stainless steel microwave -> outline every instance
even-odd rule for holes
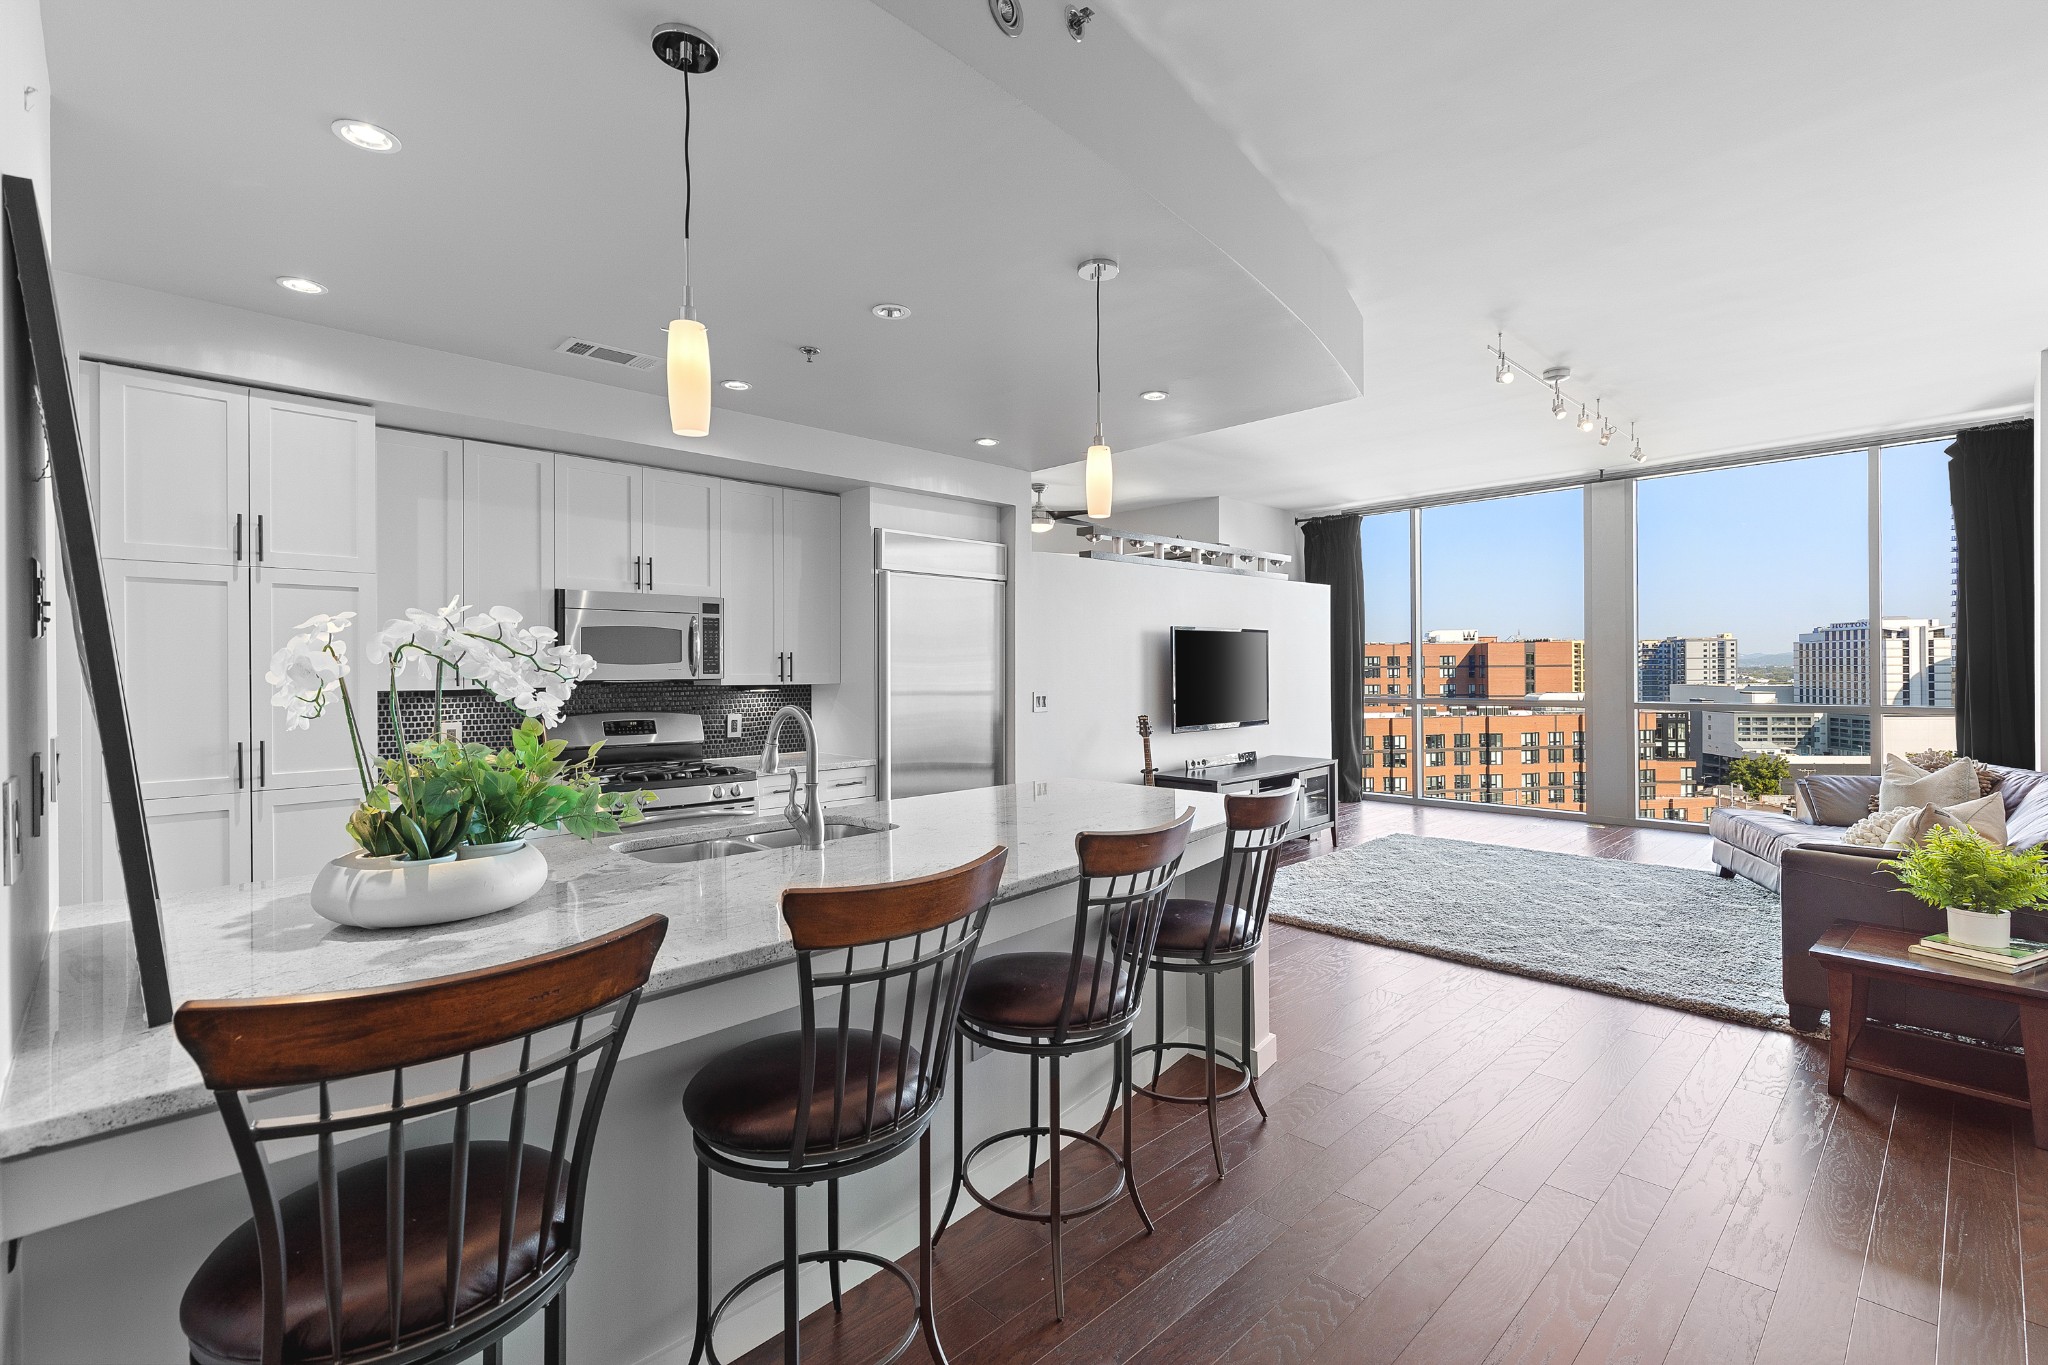
[[[592,678],[600,680],[679,680],[718,681],[722,675],[723,602],[717,599],[648,593],[557,589],[556,594],[556,628],[562,642],[597,661]]]

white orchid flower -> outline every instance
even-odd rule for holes
[[[286,729],[308,729],[312,720],[319,717],[349,671],[345,642],[337,638],[354,620],[352,611],[332,615],[320,614],[301,622],[296,633],[273,655],[264,679],[276,689],[271,699],[272,705],[286,711]]]

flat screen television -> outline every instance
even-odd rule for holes
[[[1174,731],[1217,730],[1269,723],[1268,631],[1261,629],[1238,630],[1174,627],[1170,636],[1170,669]]]

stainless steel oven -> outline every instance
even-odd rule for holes
[[[596,660],[595,680],[719,680],[722,675],[722,600],[640,592],[609,592],[560,589],[556,591],[556,628],[563,642]]]

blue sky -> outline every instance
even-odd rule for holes
[[[1797,633],[1834,621],[1866,616],[1866,456],[1854,453],[1638,481],[1638,631],[1643,637],[1736,633],[1744,654],[1788,652]],[[1471,628],[1498,635],[1583,637],[1583,493],[1572,489],[1426,510],[1423,514],[1423,629]],[[1883,613],[1949,619],[1951,547],[1944,440],[1886,449],[1882,456]],[[1362,532],[1368,640],[1406,638],[1408,558],[1406,513],[1367,518]]]

